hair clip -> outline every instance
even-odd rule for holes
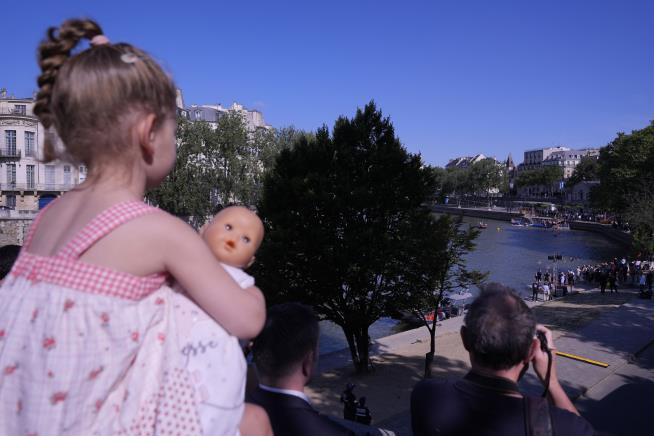
[[[90,43],[93,46],[105,45],[110,43],[109,39],[104,35],[102,33],[91,38]]]
[[[139,59],[139,57],[133,53],[123,53],[120,58],[123,62],[130,64],[137,62]]]

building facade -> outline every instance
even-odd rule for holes
[[[0,92],[0,217],[21,216],[32,215],[51,200],[83,181],[86,175],[86,168],[60,162],[44,164],[40,161],[43,155],[44,128],[33,113],[34,98],[16,98],[7,95],[7,91],[3,88]]]
[[[599,149],[595,148],[589,148],[587,149],[560,151],[551,153],[547,158],[543,160],[542,165],[547,166],[559,166],[563,168],[563,175],[564,179],[568,179],[574,172],[576,166],[580,163],[582,158],[589,156],[597,158],[599,157]]]
[[[547,159],[553,153],[571,150],[569,148],[561,146],[557,147],[550,147],[535,149],[528,150],[524,152],[524,157],[523,162],[519,166],[519,171],[537,169],[542,165],[543,161]]]
[[[581,181],[570,188],[566,190],[566,200],[570,202],[585,204],[589,203],[591,199],[591,192],[595,189],[600,185],[600,181]]]
[[[221,117],[229,113],[235,113],[241,115],[248,131],[253,132],[258,129],[268,129],[273,128],[266,123],[261,112],[257,110],[248,110],[242,105],[235,102],[230,106],[226,108],[221,105],[192,105],[183,109],[190,121],[203,121],[208,123],[215,129],[218,122]]]

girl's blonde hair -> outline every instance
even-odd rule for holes
[[[39,90],[33,110],[47,131],[53,126],[64,145],[65,153],[58,152],[55,147],[55,135],[45,134],[43,158],[45,162],[61,159],[90,166],[104,159],[127,155],[130,142],[130,124],[134,119],[134,115],[145,112],[155,114],[158,122],[175,115],[176,103],[176,89],[172,80],[148,54],[132,45],[124,43],[95,45],[76,54],[71,53],[83,38],[89,40],[104,33],[95,21],[87,19],[69,19],[58,28],[53,27],[48,30],[46,39],[39,46],[39,62],[42,72],[38,79]]]

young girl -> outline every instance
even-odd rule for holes
[[[236,338],[254,338],[264,324],[265,306],[261,292],[255,286],[243,291],[221,267],[199,235],[185,223],[142,202],[146,189],[159,185],[175,162],[175,85],[146,53],[126,43],[112,44],[92,20],[68,20],[57,29],[52,28],[39,50],[42,73],[37,81],[40,87],[34,111],[46,129],[55,129],[63,147],[49,133],[44,142],[44,161],[62,159],[89,168],[86,181],[49,205],[36,217],[13,269],[0,290],[0,434],[12,435],[83,434],[236,434],[243,415],[243,432],[266,434],[267,418],[260,410],[243,408],[242,386],[245,369]],[[220,352],[215,366],[216,382],[225,383],[238,398],[220,404],[202,393],[187,366],[191,359],[212,359]],[[220,343],[211,338],[188,344],[183,333],[212,318],[224,328]],[[187,292],[193,302],[165,286],[172,276]],[[70,52],[85,38],[92,46],[74,55]]]

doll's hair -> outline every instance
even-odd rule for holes
[[[61,159],[90,166],[102,160],[125,156],[130,143],[131,125],[136,115],[144,113],[155,113],[157,126],[166,118],[175,116],[176,89],[172,80],[148,54],[132,45],[124,43],[113,44],[104,38],[102,43],[93,45],[77,54],[71,53],[83,39],[90,40],[103,34],[101,27],[91,19],[71,19],[62,23],[59,28],[51,27],[38,50],[38,60],[42,72],[38,79],[39,89],[33,111],[46,129],[43,158],[45,162]],[[64,150],[58,150],[55,146],[58,137],[63,142]]]

